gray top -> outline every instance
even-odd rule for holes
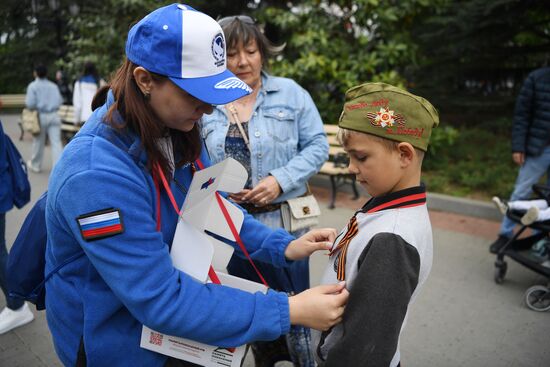
[[[351,241],[347,250],[345,269],[346,286],[351,294],[344,313],[343,322],[337,325],[327,332],[312,331],[313,345],[316,350],[315,357],[320,366],[396,366],[400,363],[399,339],[407,318],[408,308],[415,298],[430,272],[433,257],[431,227],[425,201],[424,188],[418,187],[391,194],[388,198],[374,198],[356,215],[358,232]],[[322,280],[323,285],[338,282],[336,268],[341,252],[336,252],[330,259]],[[344,236],[347,229],[344,229],[335,242]],[[423,195],[423,199],[417,199]]]
[[[62,97],[57,86],[57,85],[45,78],[37,78],[28,85],[27,90],[25,103],[26,103],[27,108],[34,110],[38,110],[39,113],[47,113],[56,112],[59,108],[63,101]]]

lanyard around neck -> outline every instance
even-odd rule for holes
[[[161,231],[161,219],[160,196],[160,190],[159,177],[165,190],[174,209],[179,217],[181,213],[163,171],[157,161],[153,166],[154,172],[153,176],[157,197],[157,204],[156,208],[157,214],[157,231]],[[224,203],[219,192],[215,193],[218,204],[231,231],[237,243],[251,264],[264,285],[269,287],[266,281],[254,263],[245,247]],[[222,284],[211,265],[208,274],[212,282],[216,284]],[[198,158],[195,163],[199,170],[204,168],[204,164]]]

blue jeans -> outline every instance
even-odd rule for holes
[[[519,200],[524,200],[529,199],[532,193],[532,186],[537,183],[544,174],[547,173],[547,185],[550,184],[550,146],[548,146],[543,150],[542,154],[536,157],[526,156],[524,164],[520,168],[516,181],[515,186],[510,198],[510,201]],[[512,237],[514,228],[516,223],[506,216],[505,216],[501,224],[500,235],[505,236],[509,238]]]
[[[310,329],[299,325],[292,325],[289,333],[285,336],[286,341],[281,339],[271,342],[257,342],[252,344],[252,349],[257,367],[273,366],[276,361],[291,359],[294,365],[300,367],[311,367],[315,366],[311,341]],[[309,288],[309,259],[294,261],[292,265],[285,269],[277,268],[273,265],[261,262],[254,263],[271,288],[280,291],[298,293]],[[227,267],[229,274],[262,283],[247,259],[243,259],[234,255]],[[272,212],[253,214],[255,218],[267,226],[274,229],[283,227],[280,209]],[[304,229],[291,233],[294,237],[299,237],[306,233],[308,229]],[[282,349],[281,344],[286,344],[288,351],[288,358]]]
[[[16,310],[22,307],[25,301],[19,299],[15,299],[11,297],[9,297],[8,293],[6,271],[8,256],[5,239],[6,215],[5,213],[0,213],[0,286],[6,298],[6,303],[8,308],[12,310]]]

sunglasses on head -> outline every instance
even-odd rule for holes
[[[236,20],[237,20],[243,23],[251,25],[255,25],[256,21],[251,17],[246,15],[236,15],[234,16],[230,16],[224,17],[218,20],[218,24],[223,27],[231,23]]]

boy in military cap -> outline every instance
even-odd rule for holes
[[[340,129],[338,137],[350,157],[349,170],[372,197],[352,218],[336,239],[330,252],[330,259],[321,283],[345,280],[350,294],[342,322],[327,332],[314,334],[315,356],[320,366],[398,366],[400,362],[399,341],[409,308],[429,274],[432,262],[432,232],[426,204],[426,190],[420,183],[422,162],[433,128],[439,124],[438,112],[427,100],[390,85],[379,83],[368,83],[349,89],[339,123]]]

